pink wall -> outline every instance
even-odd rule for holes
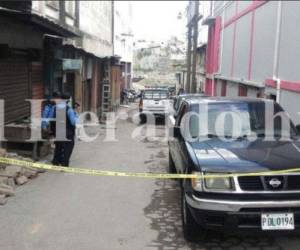
[[[213,36],[215,26],[213,25],[209,27],[208,34],[208,41],[206,53],[206,73],[211,74],[213,72],[212,68],[212,64],[213,60],[212,55],[213,54],[212,52],[214,41],[214,34]]]
[[[252,69],[253,52],[253,47],[254,31],[254,26],[255,16],[255,12],[253,9],[251,19],[250,41],[249,59],[248,66],[248,75],[247,77],[249,81],[251,79]]]
[[[206,54],[206,70],[207,74],[212,74],[217,72],[219,68],[219,61],[220,47],[221,29],[222,21],[220,16],[218,16],[213,24],[209,27],[208,38],[208,44]],[[213,84],[212,80],[207,78],[206,80],[205,93],[205,94],[209,95],[213,95],[214,92],[215,94],[215,84]]]
[[[232,77],[234,73],[235,58],[236,46],[236,35],[237,23],[235,20],[233,23],[234,27],[233,34],[232,53],[231,67],[230,76]],[[238,1],[236,1],[235,4],[235,16],[237,16],[238,12]]]
[[[280,85],[280,87],[281,89],[296,92],[300,92],[300,82],[295,82],[283,80],[281,80]],[[278,87],[276,85],[276,81],[275,81],[272,79],[266,79],[265,82],[266,86],[274,88]]]
[[[232,56],[231,67],[230,76],[233,77],[234,75],[234,71],[236,60],[235,61],[236,45],[236,31],[237,21],[244,16],[250,13],[251,13],[250,35],[250,45],[249,54],[248,65],[248,69],[247,80],[251,80],[252,69],[253,53],[253,46],[254,32],[255,10],[260,7],[268,1],[254,1],[247,7],[243,10],[239,12],[238,13],[238,8],[239,0],[234,3],[236,4],[235,9],[235,15],[230,18],[224,25],[224,29],[230,25],[234,25],[233,39],[232,50]]]
[[[214,37],[214,41],[213,58],[213,65],[212,67],[214,72],[217,72],[219,68],[219,61],[220,49],[221,35],[222,21],[220,15],[218,18],[217,16],[215,22]]]
[[[212,79],[208,79],[207,77],[205,85],[205,94],[209,96],[212,96],[213,91],[212,84]]]
[[[252,12],[251,22],[250,37],[249,64],[248,62],[248,73],[247,77],[249,81],[251,78],[252,69],[253,47],[254,26],[255,14],[255,10],[260,7],[268,1],[254,1],[247,7],[243,11],[238,12],[238,0],[234,3],[236,4],[235,9],[236,7],[235,15],[230,18],[229,20],[224,23],[224,29],[230,25],[234,25],[234,33],[232,49],[231,73],[230,71],[231,78],[234,74],[235,59],[235,55],[236,25],[237,21],[242,17],[251,12]],[[213,24],[209,25],[208,40],[206,56],[206,71],[208,75],[218,72],[219,66],[220,44],[221,39],[222,21],[221,16],[218,16]],[[215,85],[210,78],[206,78],[206,85],[205,92],[207,95],[211,95],[214,93]]]
[[[234,23],[240,18],[251,12],[260,7],[264,4],[268,2],[266,1],[253,1],[253,3],[243,10],[238,13],[236,11],[236,14],[227,21],[224,24],[224,28],[225,28],[230,25]],[[236,4],[238,4],[238,1],[236,1]]]

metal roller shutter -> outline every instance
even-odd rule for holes
[[[42,64],[39,62],[35,62],[31,64],[30,79],[31,85],[32,99],[43,99],[44,97],[44,89],[42,75]],[[37,118],[38,117],[40,116],[42,111],[42,107],[41,106],[37,108],[35,108],[31,111],[34,113],[32,115]]]
[[[26,117],[30,117],[30,107],[29,103],[24,101],[30,97],[29,92],[29,80],[28,63],[25,57],[18,57],[4,60],[0,60],[0,99],[5,99],[5,123],[16,121]]]
[[[44,89],[42,75],[42,64],[40,63],[32,63],[31,68],[31,76],[32,94],[32,99],[43,99],[44,97]]]

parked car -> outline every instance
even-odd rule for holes
[[[173,113],[174,117],[176,117],[179,110],[180,106],[184,99],[185,100],[190,99],[201,98],[208,97],[203,93],[197,93],[195,94],[184,94],[178,95],[173,98]]]
[[[168,89],[162,88],[150,88],[144,90],[139,105],[140,117],[142,122],[145,122],[147,114],[150,114],[156,116],[163,116],[163,117],[169,114],[170,108],[170,102]]]
[[[200,236],[204,236],[207,229],[220,229],[224,231],[244,230],[267,231],[286,231],[300,229],[300,172],[290,173],[267,174],[260,176],[241,176],[218,178],[208,178],[212,175],[236,174],[289,169],[299,167],[300,157],[299,126],[296,127],[285,113],[280,117],[274,118],[274,140],[268,140],[266,136],[265,107],[267,103],[274,108],[274,114],[278,114],[284,110],[278,104],[260,99],[232,99],[214,98],[204,99],[190,98],[182,102],[173,130],[174,138],[169,140],[169,169],[171,173],[179,173],[196,174],[204,178],[185,179],[180,182],[181,190],[181,199],[182,221],[184,235],[187,240],[193,240]],[[231,132],[233,124],[231,119],[225,119],[223,136],[218,136],[215,130],[215,124],[218,116],[226,111],[234,112],[241,117],[241,136],[234,136]],[[197,119],[190,118],[188,125],[183,126],[185,113],[192,111],[198,113],[201,105],[207,105],[208,115],[207,134],[201,134],[200,128],[204,125]],[[290,130],[286,131],[281,124],[281,120],[290,124]],[[188,126],[192,140],[188,139],[183,135]],[[289,132],[291,137],[285,137],[285,132]]]

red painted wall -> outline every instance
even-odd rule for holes
[[[294,82],[290,81],[282,80],[280,82],[280,87],[281,89],[291,91],[300,93],[300,82]],[[266,79],[265,82],[266,86],[270,87],[275,88],[277,87],[276,83],[277,82],[272,79]]]
[[[247,96],[247,86],[241,84],[239,85],[238,94],[240,96],[245,96],[243,97]]]
[[[217,16],[215,22],[211,25],[210,25],[208,33],[208,42],[206,54],[206,73],[211,75],[212,74],[218,72],[219,66],[220,43],[221,33],[221,29],[222,21],[220,16]],[[205,88],[205,94],[208,95],[213,95],[215,92],[215,85],[212,80],[213,79],[206,79]]]
[[[227,92],[227,84],[225,80],[222,80],[221,91],[221,96],[226,96]]]

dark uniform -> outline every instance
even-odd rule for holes
[[[76,128],[77,116],[76,112],[64,102],[59,104],[55,107],[53,111],[52,118],[56,118],[56,111],[60,109],[64,109],[66,113],[66,118],[65,123],[61,122],[61,126],[65,126],[66,130],[66,139],[68,140],[61,141],[57,140],[56,142],[55,140],[55,146],[54,157],[52,163],[54,165],[70,166],[69,165],[69,161],[74,147],[75,141],[75,132]],[[60,122],[62,121],[52,121],[51,124],[51,132],[52,130],[57,137],[56,128],[56,122]]]

